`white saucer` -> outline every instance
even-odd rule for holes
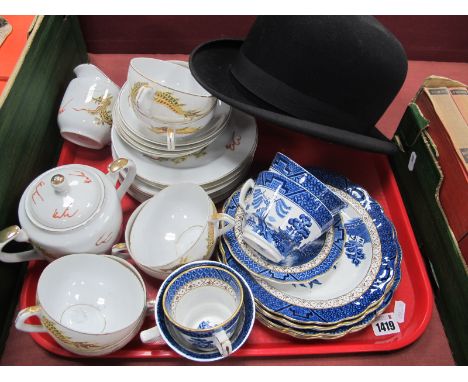
[[[148,184],[155,184],[163,187],[175,183],[190,182],[203,185],[220,183],[244,164],[246,159],[252,157],[257,145],[257,126],[254,118],[242,112],[234,110],[228,124],[219,137],[205,149],[205,153],[200,156],[194,155],[181,162],[158,160],[152,159],[125,143],[114,128],[111,133],[113,150],[117,156],[132,159],[135,163],[137,170],[137,176],[142,179]]]

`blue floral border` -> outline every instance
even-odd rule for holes
[[[402,251],[400,246],[397,242],[397,254],[395,270],[395,274],[394,281],[391,288],[387,293],[382,303],[373,312],[369,313],[361,320],[351,325],[347,325],[334,329],[328,330],[302,329],[294,328],[294,331],[306,335],[315,335],[320,334],[335,335],[339,335],[351,329],[351,328],[368,324],[375,319],[377,315],[384,311],[390,303],[393,297],[395,291],[398,286],[401,279],[401,271]],[[283,323],[270,318],[266,318],[271,321],[277,325],[287,328],[287,326]]]

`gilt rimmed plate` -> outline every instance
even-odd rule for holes
[[[315,328],[292,328],[290,322],[284,322],[273,318],[257,309],[257,318],[266,326],[276,331],[287,334],[300,339],[334,339],[342,337],[347,334],[361,330],[370,325],[389,305],[398,286],[401,279],[401,267],[402,255],[401,248],[397,242],[397,252],[395,270],[395,275],[392,283],[387,293],[382,298],[378,305],[355,322],[346,322],[336,327],[326,328],[327,327]]]
[[[243,267],[236,261],[230,253],[226,253],[228,264],[240,272],[249,284],[258,303],[270,311],[297,322],[318,324],[335,323],[362,314],[366,309],[383,296],[387,286],[393,280],[396,254],[394,237],[391,224],[385,216],[380,206],[361,187],[353,186],[348,182],[334,178],[331,174],[325,183],[332,185],[346,185],[346,192],[337,189],[339,196],[344,198],[351,206],[359,212],[370,233],[372,244],[377,247],[372,252],[369,269],[362,274],[359,264],[367,260],[361,258],[361,262],[355,266],[356,273],[351,275],[348,271],[341,274],[340,269],[344,271],[344,267],[339,267],[335,271],[326,276],[331,278],[319,288],[314,289],[314,285],[308,285],[304,288],[286,284],[274,284],[261,279],[256,279]],[[360,281],[356,274],[363,275]],[[353,258],[347,260],[353,261]]]
[[[246,177],[249,170],[250,163],[233,177],[228,178],[225,183],[220,184],[214,187],[208,187],[203,186],[203,188],[214,202],[215,203],[222,201],[224,201],[241,182]],[[159,188],[150,186],[136,178],[135,179],[128,191],[130,195],[139,201],[144,201],[160,192],[165,187]],[[126,177],[121,173],[119,175],[119,179],[122,183],[125,178]]]
[[[291,329],[313,329],[319,331],[328,331],[332,329],[336,329],[344,325],[350,326],[361,322],[366,316],[380,308],[384,302],[388,294],[393,292],[396,288],[398,284],[397,276],[396,275],[401,272],[400,268],[402,257],[401,248],[396,240],[397,248],[397,255],[395,259],[395,277],[393,281],[387,285],[384,295],[378,300],[368,307],[368,309],[359,315],[339,322],[335,324],[323,324],[319,325],[299,323],[289,320],[282,316],[269,311],[259,304],[257,304],[257,311],[263,315],[266,320],[271,319],[272,321]],[[222,261],[225,262],[224,258]]]
[[[235,218],[236,223],[234,229],[224,235],[224,239],[231,253],[239,263],[255,276],[275,283],[286,284],[295,284],[307,282],[327,272],[338,260],[343,251],[355,266],[361,266],[364,273],[369,268],[372,255],[372,247],[378,245],[377,241],[372,242],[370,233],[360,216],[359,211],[349,205],[335,216],[334,224],[330,230],[310,246],[307,254],[298,251],[290,255],[286,260],[279,263],[273,263],[265,258],[244,242],[242,235],[243,222],[245,213],[239,205],[239,194],[237,191],[225,204],[223,211]],[[374,236],[376,236],[376,231],[374,227]],[[363,260],[364,264],[360,265]]]
[[[254,118],[242,112],[234,110],[228,124],[219,137],[207,147],[204,153],[187,159],[175,172],[173,164],[168,165],[167,161],[159,161],[151,158],[125,144],[113,128],[111,132],[112,146],[118,156],[132,159],[135,163],[138,176],[148,182],[155,183],[165,186],[176,183],[189,182],[195,183],[200,185],[217,182],[228,176],[242,165],[246,159],[250,157],[255,150],[257,142],[257,126]]]

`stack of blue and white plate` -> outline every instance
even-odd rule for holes
[[[223,211],[236,219],[235,229],[225,234],[220,243],[220,261],[228,264],[245,278],[255,297],[258,319],[269,328],[301,339],[334,339],[362,329],[370,324],[389,304],[400,281],[402,253],[394,228],[381,207],[363,188],[338,175],[322,170],[307,171],[291,161],[294,170],[284,172],[292,179],[301,179],[301,175],[314,176],[322,182],[346,204],[335,214],[332,227],[310,246],[306,257],[302,254],[290,256],[279,262],[272,262],[248,244],[243,237],[245,210],[239,206],[239,191],[235,192],[225,203]],[[287,157],[277,153],[276,161],[280,157],[289,161]]]

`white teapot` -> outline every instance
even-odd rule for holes
[[[105,253],[109,251],[120,236],[123,215],[120,201],[136,176],[135,164],[130,160],[121,158],[110,163],[107,175],[90,166],[75,164],[65,165],[50,170],[37,177],[27,188],[21,197],[18,214],[21,227],[11,226],[0,232],[0,262],[18,262],[39,259],[53,260],[64,255],[72,253]],[[13,253],[3,252],[3,247],[12,240],[31,243],[34,249],[25,252]],[[115,187],[119,172],[124,169],[128,171],[125,180],[117,190]]]

